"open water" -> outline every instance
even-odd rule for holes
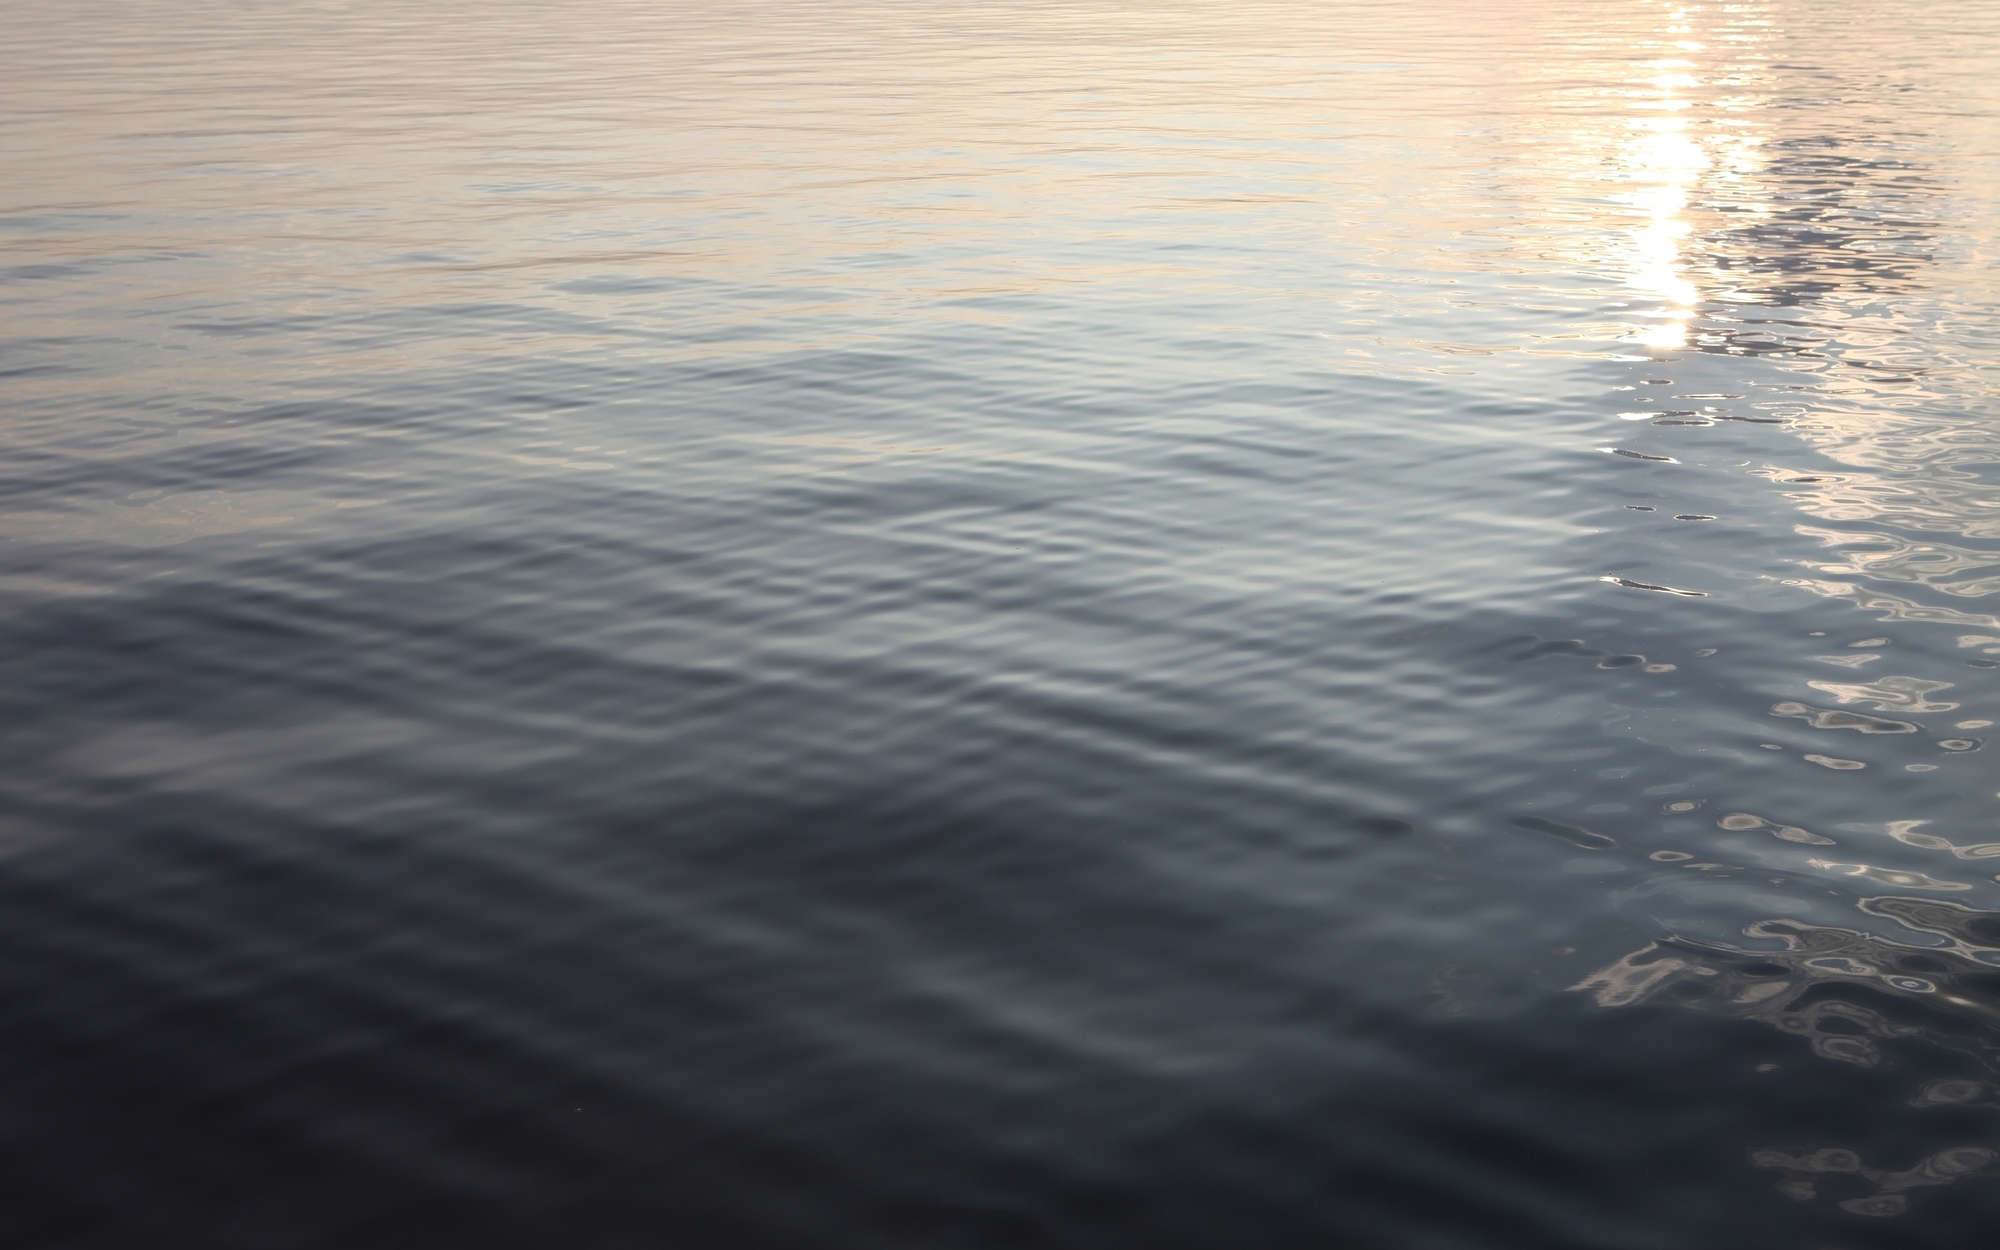
[[[25,1250],[617,1247],[1533,1250],[1968,1250],[2000,1224],[2000,6],[1978,0],[1447,0],[1425,5],[1274,0],[573,0],[12,0],[0,69],[0,1241]]]

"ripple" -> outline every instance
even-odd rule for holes
[[[1730,812],[1717,819],[1717,827],[1734,832],[1758,831],[1767,833],[1778,840],[1799,844],[1814,845],[1835,845],[1835,840],[1811,832],[1800,827],[1781,823],[1748,812]]]
[[[11,1246],[119,1250],[194,1228],[219,1250],[425,1244],[882,1246],[1538,1246],[1976,1244],[2000,1205],[2000,928],[1988,756],[2000,655],[2000,537],[1993,5],[1178,3],[731,5],[388,0],[207,6],[19,0],[0,48],[0,124],[25,176],[1,186],[0,370],[11,453],[0,469],[0,992],[0,1144]]]
[[[1911,722],[1893,720],[1835,709],[1822,709],[1791,701],[1784,701],[1771,706],[1771,715],[1782,718],[1800,719],[1817,729],[1849,730],[1865,734],[1901,734],[1918,732],[1919,726]]]
[[[1708,592],[1674,587],[1639,581],[1615,575],[1602,575],[1598,580],[1627,588],[1662,593],[1677,596],[1695,598],[1703,598],[1708,596]]]

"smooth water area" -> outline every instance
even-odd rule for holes
[[[1688,1250],[1983,1245],[2000,1222],[2000,7],[1980,0],[1392,3],[525,0],[15,0],[0,59],[0,1172],[10,1247],[1037,1247]]]

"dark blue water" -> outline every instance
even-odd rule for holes
[[[1804,1250],[1985,1245],[2000,1212],[2000,433],[2000,9],[1980,2],[1093,3],[260,0],[228,5],[16,0],[0,51],[0,1100],[0,1243],[27,1248],[578,1247]]]

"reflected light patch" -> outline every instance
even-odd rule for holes
[[[1634,338],[1652,351],[1670,351],[1685,347],[1700,291],[1687,276],[1682,260],[1682,241],[1690,230],[1685,215],[1691,185],[1708,163],[1707,154],[1690,133],[1683,112],[1687,106],[1674,92],[1699,84],[1692,74],[1677,71],[1657,73],[1643,83],[1652,90],[1632,105],[1655,114],[1634,122],[1625,157],[1633,179],[1640,185],[1633,201],[1647,216],[1633,238],[1631,286],[1658,302]]]

